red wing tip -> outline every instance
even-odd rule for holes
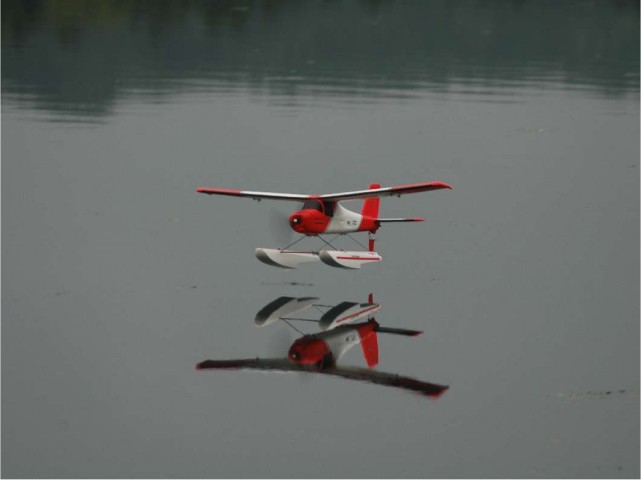
[[[451,189],[453,188],[450,185],[444,182],[439,181],[433,182],[432,181],[432,185],[435,187],[443,188],[452,190]]]
[[[196,363],[195,369],[198,371],[208,368],[208,364],[212,361],[208,360],[203,360],[205,361],[202,361],[197,364]]]
[[[202,187],[198,187],[196,191],[199,193],[212,194],[230,195],[237,196],[241,196],[241,191],[234,189],[212,188]]]
[[[445,392],[449,390],[449,386],[443,386],[442,388],[435,392],[426,393],[428,394],[426,395],[432,399],[437,399],[441,397]]]
[[[422,191],[426,191],[438,189],[453,189],[450,185],[444,182],[440,181],[434,181],[430,182],[417,183],[400,185],[391,187],[391,191],[406,190],[413,190],[418,192]]]

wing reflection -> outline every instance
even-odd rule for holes
[[[255,322],[260,327],[283,321],[302,334],[290,347],[287,357],[279,358],[255,358],[220,360],[204,360],[196,365],[196,370],[238,370],[243,369],[317,374],[328,375],[402,389],[434,397],[441,395],[450,387],[396,374],[372,370],[378,363],[378,333],[408,336],[419,336],[422,331],[382,327],[371,315],[380,309],[380,305],[374,303],[370,294],[369,303],[343,302],[335,306],[322,305],[314,303],[318,299],[314,297],[279,297],[271,302],[258,312]],[[369,368],[337,365],[337,361],[351,348],[359,344]],[[321,319],[289,317],[289,315],[307,310],[313,307],[331,309],[322,315]],[[318,322],[321,332],[310,334],[304,334],[290,323],[296,321]],[[357,323],[353,322],[368,316],[367,321]]]

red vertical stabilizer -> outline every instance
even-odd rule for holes
[[[362,207],[361,214],[366,217],[370,217],[374,219],[378,218],[380,198],[378,197],[374,197],[372,198],[367,198],[365,199]],[[381,188],[381,185],[377,183],[372,183],[374,184],[370,184],[369,189],[376,189]]]
[[[363,353],[368,366],[370,368],[375,366],[379,363],[378,352],[378,348],[377,335],[374,329],[378,324],[374,321],[371,321],[366,324],[359,327],[358,332]]]

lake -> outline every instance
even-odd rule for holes
[[[69,2],[5,0],[2,4],[2,476],[17,478],[391,478],[639,478],[639,442],[639,1],[573,1],[171,1]],[[256,329],[255,314],[278,296],[319,297],[319,303],[366,302],[370,292],[381,306],[375,317],[382,326],[424,330],[417,338],[379,335],[380,370],[450,386],[438,400],[378,385],[316,375],[194,370],[205,359],[284,357],[298,333],[282,322]],[[297,204],[200,195],[197,187],[317,194],[439,180],[454,188],[381,200],[382,217],[426,217],[425,223],[383,225],[376,237],[382,263],[348,271],[317,264],[286,271],[259,263],[254,248],[283,246],[287,228],[282,220]],[[338,364],[365,367],[363,355],[355,346]],[[339,238],[336,246],[354,249],[351,239]],[[315,331],[313,324],[295,325],[305,333]],[[359,212],[359,201],[345,204]]]

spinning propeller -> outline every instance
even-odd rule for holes
[[[288,244],[292,241],[293,233],[294,233],[289,224],[289,216],[290,215],[275,207],[271,207],[269,214],[269,223],[268,225],[270,233],[273,239],[280,244],[284,245]]]

